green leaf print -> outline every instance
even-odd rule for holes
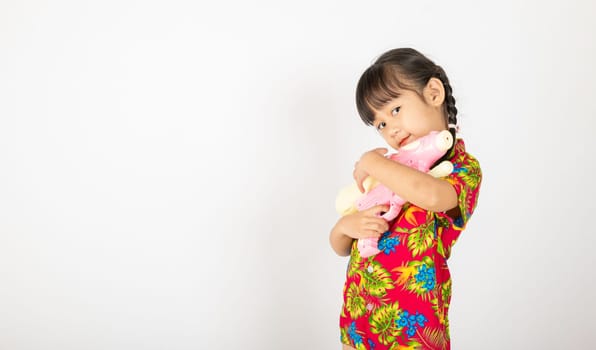
[[[407,264],[398,267],[391,270],[398,273],[398,278],[396,282],[398,285],[402,285],[402,288],[415,294],[425,300],[429,300],[434,293],[435,289],[434,283],[436,282],[436,273],[434,270],[434,263],[431,257],[425,256],[420,261],[411,261]]]
[[[408,238],[407,246],[413,257],[415,257],[427,251],[433,245],[434,233],[434,221],[428,219],[426,223],[414,228]]]
[[[363,286],[366,291],[372,296],[381,297],[385,295],[387,289],[393,289],[394,287],[390,272],[383,268],[381,264],[375,261],[373,261],[364,271],[362,275],[363,279]]]
[[[433,328],[426,327],[421,331],[417,331],[418,338],[424,346],[425,349],[447,349],[448,337],[445,332],[443,328],[437,328],[433,329]]]
[[[374,310],[374,311],[369,320],[371,326],[371,330],[374,334],[378,334],[379,342],[385,345],[389,345],[395,341],[397,337],[401,335],[401,331],[403,327],[397,327],[396,321],[401,313],[399,308],[399,304],[396,302],[392,304],[384,305]]]
[[[409,345],[401,345],[397,342],[392,344],[389,350],[418,350],[422,349],[422,344],[414,340],[412,340],[407,343]]]
[[[460,206],[461,213],[462,219],[464,220],[464,224],[467,221],[468,211],[469,204],[467,200],[467,190],[464,188],[462,188],[458,197],[458,202]],[[456,242],[452,242],[453,245]]]
[[[355,240],[352,247],[350,259],[347,273],[348,277],[351,277],[355,275],[360,273],[360,268],[363,262],[363,260],[359,254],[357,247],[357,241]]]
[[[438,227],[449,228],[450,226],[449,220],[444,217],[439,215],[435,215],[436,221]]]
[[[366,312],[366,308],[365,301],[360,295],[360,288],[353,281],[350,285],[346,294],[346,307],[352,319],[360,317]]]
[[[441,285],[442,295],[442,301],[446,309],[447,307],[448,309],[452,291],[452,282],[450,277],[446,282]]]
[[[341,343],[346,344],[350,344],[350,340],[349,340],[347,332],[345,327],[342,327],[340,330],[341,333],[340,338]]]
[[[439,321],[439,324],[444,325],[447,329],[449,324],[447,311],[449,307],[449,305],[451,294],[451,279],[448,279],[445,283],[441,284],[440,289],[441,289],[441,293],[434,296],[431,301],[432,307]]]
[[[437,251],[441,256],[445,257],[445,252],[443,244],[441,240],[439,238],[437,241]]]
[[[480,182],[481,178],[480,168],[478,162],[475,158],[469,157],[467,164],[462,165],[466,171],[462,171],[460,174],[461,179],[465,182],[465,184],[471,188],[476,188]]]
[[[408,233],[408,234],[410,233],[410,229],[403,227],[396,227],[395,230],[395,232],[402,233]]]
[[[434,311],[434,313],[437,317],[439,321],[440,324],[444,324],[444,318],[443,309],[439,304],[439,295],[435,295],[431,300],[431,306]]]

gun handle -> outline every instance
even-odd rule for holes
[[[378,248],[378,238],[362,238],[358,240],[357,246],[360,256],[364,258],[378,254],[380,251]]]

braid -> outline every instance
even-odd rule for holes
[[[448,78],[441,66],[436,65],[436,73],[433,75],[437,78],[442,81],[445,91],[445,111],[447,116],[447,120],[448,124],[457,125],[457,113],[458,111],[455,105],[455,99],[452,93],[453,92]],[[433,165],[433,167],[445,160],[447,160],[451,157],[455,147],[456,141],[456,127],[449,127],[448,130],[452,135],[453,139],[453,143],[451,147],[442,158],[436,161]]]
[[[440,66],[436,66],[436,70],[435,77],[441,80],[444,86],[445,90],[445,108],[449,124],[457,125],[457,113],[458,111],[455,105],[455,99],[452,94],[452,88],[450,84],[449,80],[444,71]]]

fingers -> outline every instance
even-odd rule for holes
[[[377,238],[389,230],[389,223],[377,214],[378,213],[389,210],[389,205],[378,205],[364,211],[353,213],[345,216],[341,218],[337,225],[341,225],[341,230],[345,235],[355,239],[373,237]]]
[[[353,177],[355,181],[360,192],[363,193],[365,192],[365,187],[364,189],[363,183],[367,176],[361,176],[364,174],[362,174],[355,169],[353,173]]]
[[[388,149],[386,148],[378,148],[374,149],[374,152],[376,152],[382,155],[386,155],[384,154],[388,153]]]
[[[357,179],[357,184],[358,188],[361,193],[364,193],[365,191],[363,184],[363,181],[358,181]]]
[[[366,229],[362,231],[362,237],[359,238],[379,238],[382,234],[382,233],[376,230],[375,230]]]
[[[389,228],[388,222],[382,219],[382,221],[377,223],[377,227],[381,233],[383,233],[390,229]]]
[[[368,230],[374,232],[376,236],[377,236],[387,231],[389,228],[388,222],[380,217],[376,216],[364,216],[362,223],[362,229]]]
[[[373,237],[377,238],[379,237],[388,230],[388,226],[386,222],[370,222],[361,229],[362,237]]]
[[[378,238],[389,229],[389,225],[385,220],[378,216],[361,212],[357,214],[357,219],[354,224],[350,230],[349,236],[356,239],[363,238]],[[378,206],[382,208],[384,206]]]
[[[388,230],[388,226],[386,222],[370,222],[366,227],[367,230],[369,230],[373,231],[377,233],[377,235],[380,235]]]

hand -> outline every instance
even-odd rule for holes
[[[369,175],[364,168],[364,164],[372,157],[384,156],[388,151],[386,148],[377,148],[363,154],[360,159],[360,160],[356,162],[354,166],[353,177],[361,193],[364,193],[365,191],[363,184],[364,181]]]
[[[379,205],[363,211],[347,215],[340,218],[336,225],[336,229],[340,232],[349,237],[356,239],[374,237],[379,237],[389,229],[388,223],[380,217],[381,213],[389,211],[389,206],[385,205]]]

